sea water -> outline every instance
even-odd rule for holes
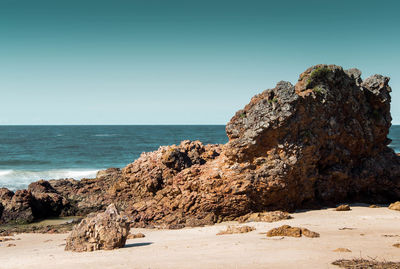
[[[25,188],[32,182],[41,179],[49,179],[72,178],[78,179],[95,177],[98,170],[113,167],[121,168],[132,162],[139,157],[142,152],[154,151],[162,145],[178,144],[183,140],[199,140],[205,144],[214,144],[225,143],[229,140],[226,135],[224,125],[175,126],[137,126],[0,126],[0,187],[5,187],[13,190]],[[400,126],[392,126],[389,136],[392,140],[391,146],[396,152],[400,152]]]
[[[78,179],[95,177],[98,170],[114,167],[122,168],[139,157],[142,152],[147,152],[156,150],[163,145],[179,144],[181,140],[199,140],[206,144],[226,143],[228,139],[225,133],[225,126],[221,125],[181,126],[134,126],[0,126],[0,187],[5,187],[13,190],[25,188],[32,182],[42,179],[49,179],[72,178]]]

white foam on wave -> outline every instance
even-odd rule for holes
[[[96,134],[92,136],[99,137],[110,137],[117,136],[117,134]]]
[[[73,178],[79,180],[83,178],[95,178],[98,171],[98,169],[56,169],[52,170],[40,171],[16,170],[0,170],[0,187],[5,187],[14,190],[27,188],[28,185],[33,182],[42,179],[48,180],[52,179],[56,179]]]
[[[0,170],[0,177],[3,176],[7,175],[13,172],[13,170]]]

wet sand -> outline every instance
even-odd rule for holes
[[[257,229],[246,234],[216,235],[220,230],[225,230],[228,225],[240,225],[236,222],[222,223],[217,225],[198,228],[188,228],[176,230],[131,229],[132,233],[144,233],[147,237],[128,240],[125,248],[109,251],[101,251],[82,253],[64,252],[65,237],[69,234],[20,234],[13,237],[20,240],[0,242],[0,268],[66,268],[70,269],[89,268],[240,268],[340,268],[330,264],[335,260],[343,258],[375,258],[388,261],[400,261],[400,249],[392,246],[396,243],[400,243],[400,212],[382,208],[370,208],[362,206],[352,206],[352,210],[339,212],[332,209],[316,210],[296,213],[292,214],[293,219],[270,223],[245,223]],[[302,238],[279,237],[267,238],[265,233],[270,229],[284,224],[307,228],[320,234],[320,238]],[[338,248],[347,248],[353,252],[333,252]],[[6,247],[10,242],[17,246]]]

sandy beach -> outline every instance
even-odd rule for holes
[[[389,261],[400,261],[400,249],[392,246],[396,243],[400,243],[400,231],[398,227],[400,220],[400,213],[386,208],[371,208],[361,205],[351,205],[352,211],[337,212],[331,208],[327,209],[293,213],[293,219],[270,223],[246,223],[257,230],[244,234],[216,235],[220,230],[225,230],[228,225],[243,225],[236,222],[223,223],[212,226],[176,230],[132,229],[132,233],[143,232],[146,238],[129,239],[124,248],[111,251],[99,251],[84,253],[76,253],[64,251],[65,241],[68,234],[19,234],[14,236],[15,241],[0,242],[0,268],[75,268],[217,268],[339,268],[331,264],[334,260],[345,258],[370,258]],[[307,228],[320,234],[320,238],[305,238],[275,237],[267,238],[265,233],[270,229],[284,224]],[[353,252],[333,252],[338,248],[347,248]],[[7,247],[8,243],[16,244],[12,247]]]

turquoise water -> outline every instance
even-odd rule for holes
[[[154,151],[161,145],[177,144],[186,139],[199,140],[205,143],[226,143],[228,139],[225,133],[225,125],[214,126],[201,126],[0,126],[0,187],[6,187],[12,190],[26,188],[29,183],[41,179],[72,178],[78,179],[86,177],[94,177],[99,169],[103,169],[111,167],[123,167],[138,158],[142,152]]]
[[[0,126],[0,187],[6,187],[12,190],[26,188],[29,183],[41,179],[73,178],[78,179],[86,177],[94,177],[98,170],[113,167],[123,167],[139,157],[141,153],[155,150],[162,145],[177,144],[186,139],[193,140],[199,140],[206,144],[211,143],[224,143],[228,142],[224,125],[199,126]],[[392,140],[391,146],[396,152],[400,152],[400,126],[392,126],[389,136]]]
[[[393,148],[395,151],[395,152],[399,153],[400,151],[400,125],[393,125],[390,130],[389,134],[389,138],[393,140],[389,146]]]

